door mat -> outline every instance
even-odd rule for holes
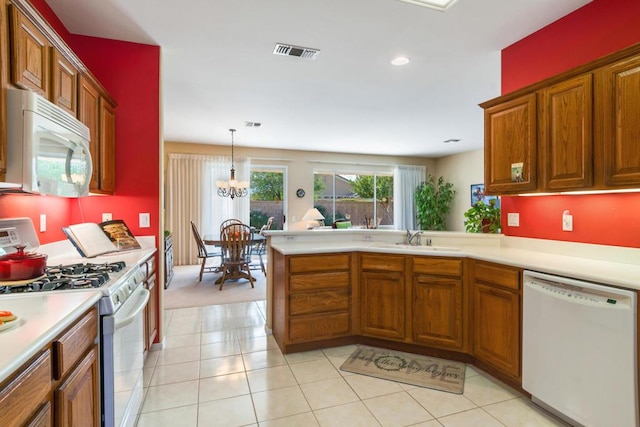
[[[372,347],[366,346],[358,346],[357,350],[346,360],[340,368],[341,370],[433,389],[462,395],[464,389],[465,371],[466,365],[460,362]]]

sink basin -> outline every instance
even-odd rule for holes
[[[462,250],[456,247],[436,246],[429,246],[423,245],[417,246],[404,243],[379,243],[374,245],[374,247],[381,248],[393,249],[412,250],[423,251],[428,252],[433,251],[454,252],[458,252]]]

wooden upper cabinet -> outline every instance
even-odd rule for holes
[[[51,98],[52,102],[64,109],[75,117],[77,113],[78,81],[78,69],[56,49],[52,47],[52,89]]]
[[[515,99],[486,108],[484,112],[485,124],[485,189],[488,194],[515,194],[537,189],[536,150],[536,94],[532,93]]]
[[[12,4],[11,9],[11,31],[12,35],[11,46],[11,73],[12,81],[16,86],[34,91],[48,99],[50,88],[50,52],[51,46],[45,35],[19,10]]]
[[[640,187],[640,127],[637,122],[640,115],[640,54],[630,58],[602,68],[596,71],[596,148],[597,156],[604,160],[597,171],[597,185],[611,188]]]
[[[100,151],[99,146],[99,94],[97,89],[92,80],[81,74],[79,81],[79,94],[78,99],[79,103],[78,110],[78,119],[89,128],[90,134],[90,151],[92,158],[92,166],[93,170],[90,185],[90,190],[93,191],[99,188],[99,155]]]
[[[111,194],[115,191],[115,107],[104,98],[102,96],[99,103],[100,115],[100,136],[99,140],[100,146],[100,188],[101,192]]]
[[[78,118],[90,129],[90,150],[93,170],[90,185],[90,191],[96,193],[113,194],[115,187],[115,107],[102,91],[101,87],[90,76],[82,74],[79,79]]]
[[[7,86],[8,66],[9,59],[8,26],[7,7],[6,0],[0,0],[0,84],[0,88],[4,88]],[[0,181],[4,181],[6,172],[6,157],[7,153],[6,136],[6,126],[7,122],[6,113],[5,89],[0,90],[0,127],[3,131],[0,134]]]
[[[540,91],[538,99],[539,153],[539,162],[541,178],[540,183],[540,188],[547,191],[558,190],[579,190],[593,185],[593,138],[592,126],[593,109],[592,105],[593,93],[592,74],[586,74],[551,86]]]

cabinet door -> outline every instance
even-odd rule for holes
[[[640,140],[640,128],[637,123],[640,115],[640,107],[638,101],[640,97],[640,56],[636,56],[599,70],[596,74],[596,141],[597,153],[603,160],[602,170],[598,176],[606,187],[637,187],[640,183],[640,150],[637,145]]]
[[[75,117],[77,116],[78,77],[78,71],[55,47],[52,51],[53,60],[52,63],[52,94],[51,98],[52,102],[63,108]]]
[[[100,167],[100,153],[99,130],[99,94],[97,88],[90,79],[83,75],[80,78],[78,116],[79,120],[89,128],[90,134],[90,151],[92,158],[92,165],[93,171],[90,184],[90,191],[94,192],[99,191],[100,185],[99,175]]]
[[[537,188],[536,151],[537,142],[536,105],[536,94],[531,94],[485,109],[484,115],[485,127],[485,189],[488,194],[513,194],[533,190]]]
[[[103,98],[100,98],[99,104],[100,112],[100,189],[104,193],[113,194],[115,187],[115,110],[113,106]]]
[[[13,83],[18,86],[38,93],[47,98],[49,94],[50,65],[50,44],[42,32],[14,6],[12,6],[11,74]]]
[[[363,334],[377,337],[403,339],[405,334],[404,316],[405,312],[405,282],[404,273],[394,272],[376,272],[364,271],[361,275],[361,329]]]
[[[145,350],[150,349],[157,335],[157,326],[158,304],[156,284],[156,273],[146,280],[146,286],[150,293],[150,297],[147,305],[145,309]]]
[[[0,0],[0,9],[0,88],[4,88],[7,86],[8,66],[9,58],[8,29],[7,4],[5,0]],[[0,91],[0,129],[3,129],[0,133],[0,181],[5,181],[7,148],[6,133],[7,126],[5,93],[4,89]]]
[[[100,420],[100,406],[98,398],[99,386],[99,370],[97,352],[97,346],[94,346],[59,388],[54,392],[55,400],[56,426],[64,427],[81,426],[99,426]]]
[[[520,375],[520,299],[518,293],[496,288],[476,282],[474,296],[474,352],[475,356],[505,373],[517,379]]]
[[[437,347],[441,347],[453,349],[461,349],[463,344],[462,323],[462,281],[458,279],[426,275],[422,274],[416,274],[413,280],[413,337],[414,341]]]
[[[591,187],[593,183],[593,139],[592,118],[593,114],[592,99],[592,74],[586,74],[557,84],[539,91],[539,162],[541,174],[541,187],[545,190],[576,190]]]

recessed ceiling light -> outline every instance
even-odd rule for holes
[[[443,141],[443,143],[447,143],[447,144],[451,143],[455,143],[460,142],[460,139],[456,139],[452,138],[453,139],[448,139]]]
[[[394,65],[399,66],[408,64],[410,62],[410,58],[402,56],[398,56],[391,60],[391,64]]]
[[[436,9],[437,10],[444,11],[450,7],[457,0],[397,0],[402,1],[408,3],[430,8]]]

